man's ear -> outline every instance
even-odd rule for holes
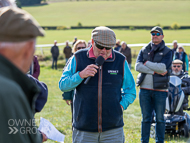
[[[24,53],[24,58],[27,59],[31,57],[31,55],[33,55],[35,51],[35,42],[31,40],[32,41],[28,41],[25,48]]]

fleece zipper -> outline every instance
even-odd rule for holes
[[[98,85],[98,132],[102,132],[102,66],[100,66],[99,69]]]

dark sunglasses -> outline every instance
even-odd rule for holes
[[[87,48],[85,47],[77,47],[78,50]]]
[[[112,48],[108,47],[104,47],[100,45],[95,42],[96,47],[99,49],[101,49],[101,50],[105,48],[106,50],[110,50]]]
[[[159,36],[163,34],[158,33],[151,33],[152,36],[156,36],[154,35]]]
[[[182,66],[175,66],[175,65],[172,67],[176,68],[176,67],[180,68]]]

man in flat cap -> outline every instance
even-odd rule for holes
[[[59,82],[59,86],[60,90],[64,92],[72,90],[76,88],[76,92],[74,96],[73,105],[74,105],[73,118],[73,143],[88,143],[92,142],[101,143],[124,143],[123,118],[123,110],[126,110],[130,103],[131,105],[136,97],[136,92],[134,79],[129,69],[128,64],[123,55],[116,51],[112,49],[116,43],[116,39],[114,31],[106,27],[99,26],[95,28],[92,32],[92,47],[89,49],[83,49],[78,51],[72,56],[70,61],[64,70],[62,74],[61,78]],[[94,61],[101,55],[105,61],[102,66],[97,66]],[[88,77],[92,77],[87,84],[84,83]]]
[[[43,141],[48,140],[44,133],[40,134],[35,125],[34,117],[35,107],[35,101],[39,91],[36,84],[29,79],[26,75],[27,72],[33,59],[33,55],[35,50],[36,36],[44,36],[44,33],[42,29],[34,19],[29,14],[22,10],[18,8],[14,7],[2,7],[7,5],[6,0],[1,0],[0,3],[0,67],[0,115],[1,113],[0,122],[0,142],[14,143],[40,143]],[[11,2],[8,4],[12,6]]]
[[[183,62],[182,61],[177,59],[176,61],[175,59],[172,63],[172,74],[170,75],[174,75],[180,78],[181,80],[182,78],[182,89],[185,95],[185,99],[184,99],[182,108],[185,110],[188,109],[188,97],[190,94],[190,76],[188,76],[188,73],[183,71],[182,69],[183,65]]]
[[[165,126],[164,115],[165,109],[165,105],[168,89],[168,85],[171,65],[172,63],[172,51],[170,48],[166,47],[164,42],[163,40],[164,36],[163,31],[161,27],[157,26],[153,27],[150,33],[151,33],[151,42],[140,50],[136,63],[135,68],[139,73],[138,77],[137,78],[137,86],[140,86],[139,98],[142,116],[141,131],[141,142],[144,143],[149,143],[150,128],[152,120],[152,113],[153,109],[155,110],[156,114],[156,142],[159,143],[164,143]]]

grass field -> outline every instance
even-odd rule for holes
[[[174,21],[181,25],[189,25],[190,21],[190,1],[85,1],[79,2],[68,1],[64,2],[50,3],[49,5],[24,7],[22,8],[32,14],[42,26],[76,26],[80,21],[83,26],[117,25],[154,25],[161,24],[161,26],[170,26]],[[41,69],[39,80],[44,81],[47,85],[49,90],[48,101],[41,113],[36,113],[35,118],[39,121],[40,117],[43,117],[51,121],[59,131],[66,135],[65,143],[72,143],[71,118],[71,111],[69,106],[62,99],[62,93],[58,87],[58,82],[62,73],[62,70],[65,64],[65,60],[58,60],[58,70],[51,70],[51,60],[46,61],[40,61]],[[124,124],[125,122],[124,130],[126,143],[140,143],[141,119],[141,113],[138,95],[139,90],[137,87],[137,97],[133,104],[124,112]],[[87,30],[54,30],[56,31],[46,30],[46,37],[37,39],[37,44],[51,44],[56,39],[60,44],[67,40],[72,41],[76,35],[78,39],[83,39],[87,41],[91,39],[91,33],[92,29]],[[141,43],[148,43],[150,40],[150,30],[127,30],[121,29],[119,30],[114,30],[117,38],[130,44]],[[164,30],[164,39],[166,43],[170,43],[174,40],[178,40],[179,43],[190,43],[190,30]],[[186,143],[188,139],[166,135],[165,142],[174,143]],[[132,66],[132,73],[136,81],[137,73],[134,69],[134,64],[136,59],[133,59]],[[135,50],[137,55],[141,47],[136,47],[131,49],[133,53]],[[50,57],[50,52],[49,49],[44,51],[44,55]],[[187,54],[190,54],[190,48],[185,46]],[[62,49],[64,48],[60,46],[60,53],[63,57]],[[41,54],[38,48],[35,54]],[[154,139],[150,139],[150,143],[154,143]],[[57,1],[62,1],[60,0],[50,0],[50,2]],[[53,141],[48,140],[47,143],[53,143]],[[37,125],[39,125],[38,121]]]
[[[180,25],[190,25],[190,2],[188,1],[79,1],[81,2],[73,1],[69,1],[66,2],[51,3],[47,5],[39,6],[35,6],[23,7],[23,9],[27,11],[33,15],[42,26],[66,26],[68,27],[73,26],[77,26],[78,22],[81,22],[83,26],[89,26],[110,25],[140,25],[144,26],[149,25],[157,25],[158,23],[164,26],[169,26],[176,21]]]

